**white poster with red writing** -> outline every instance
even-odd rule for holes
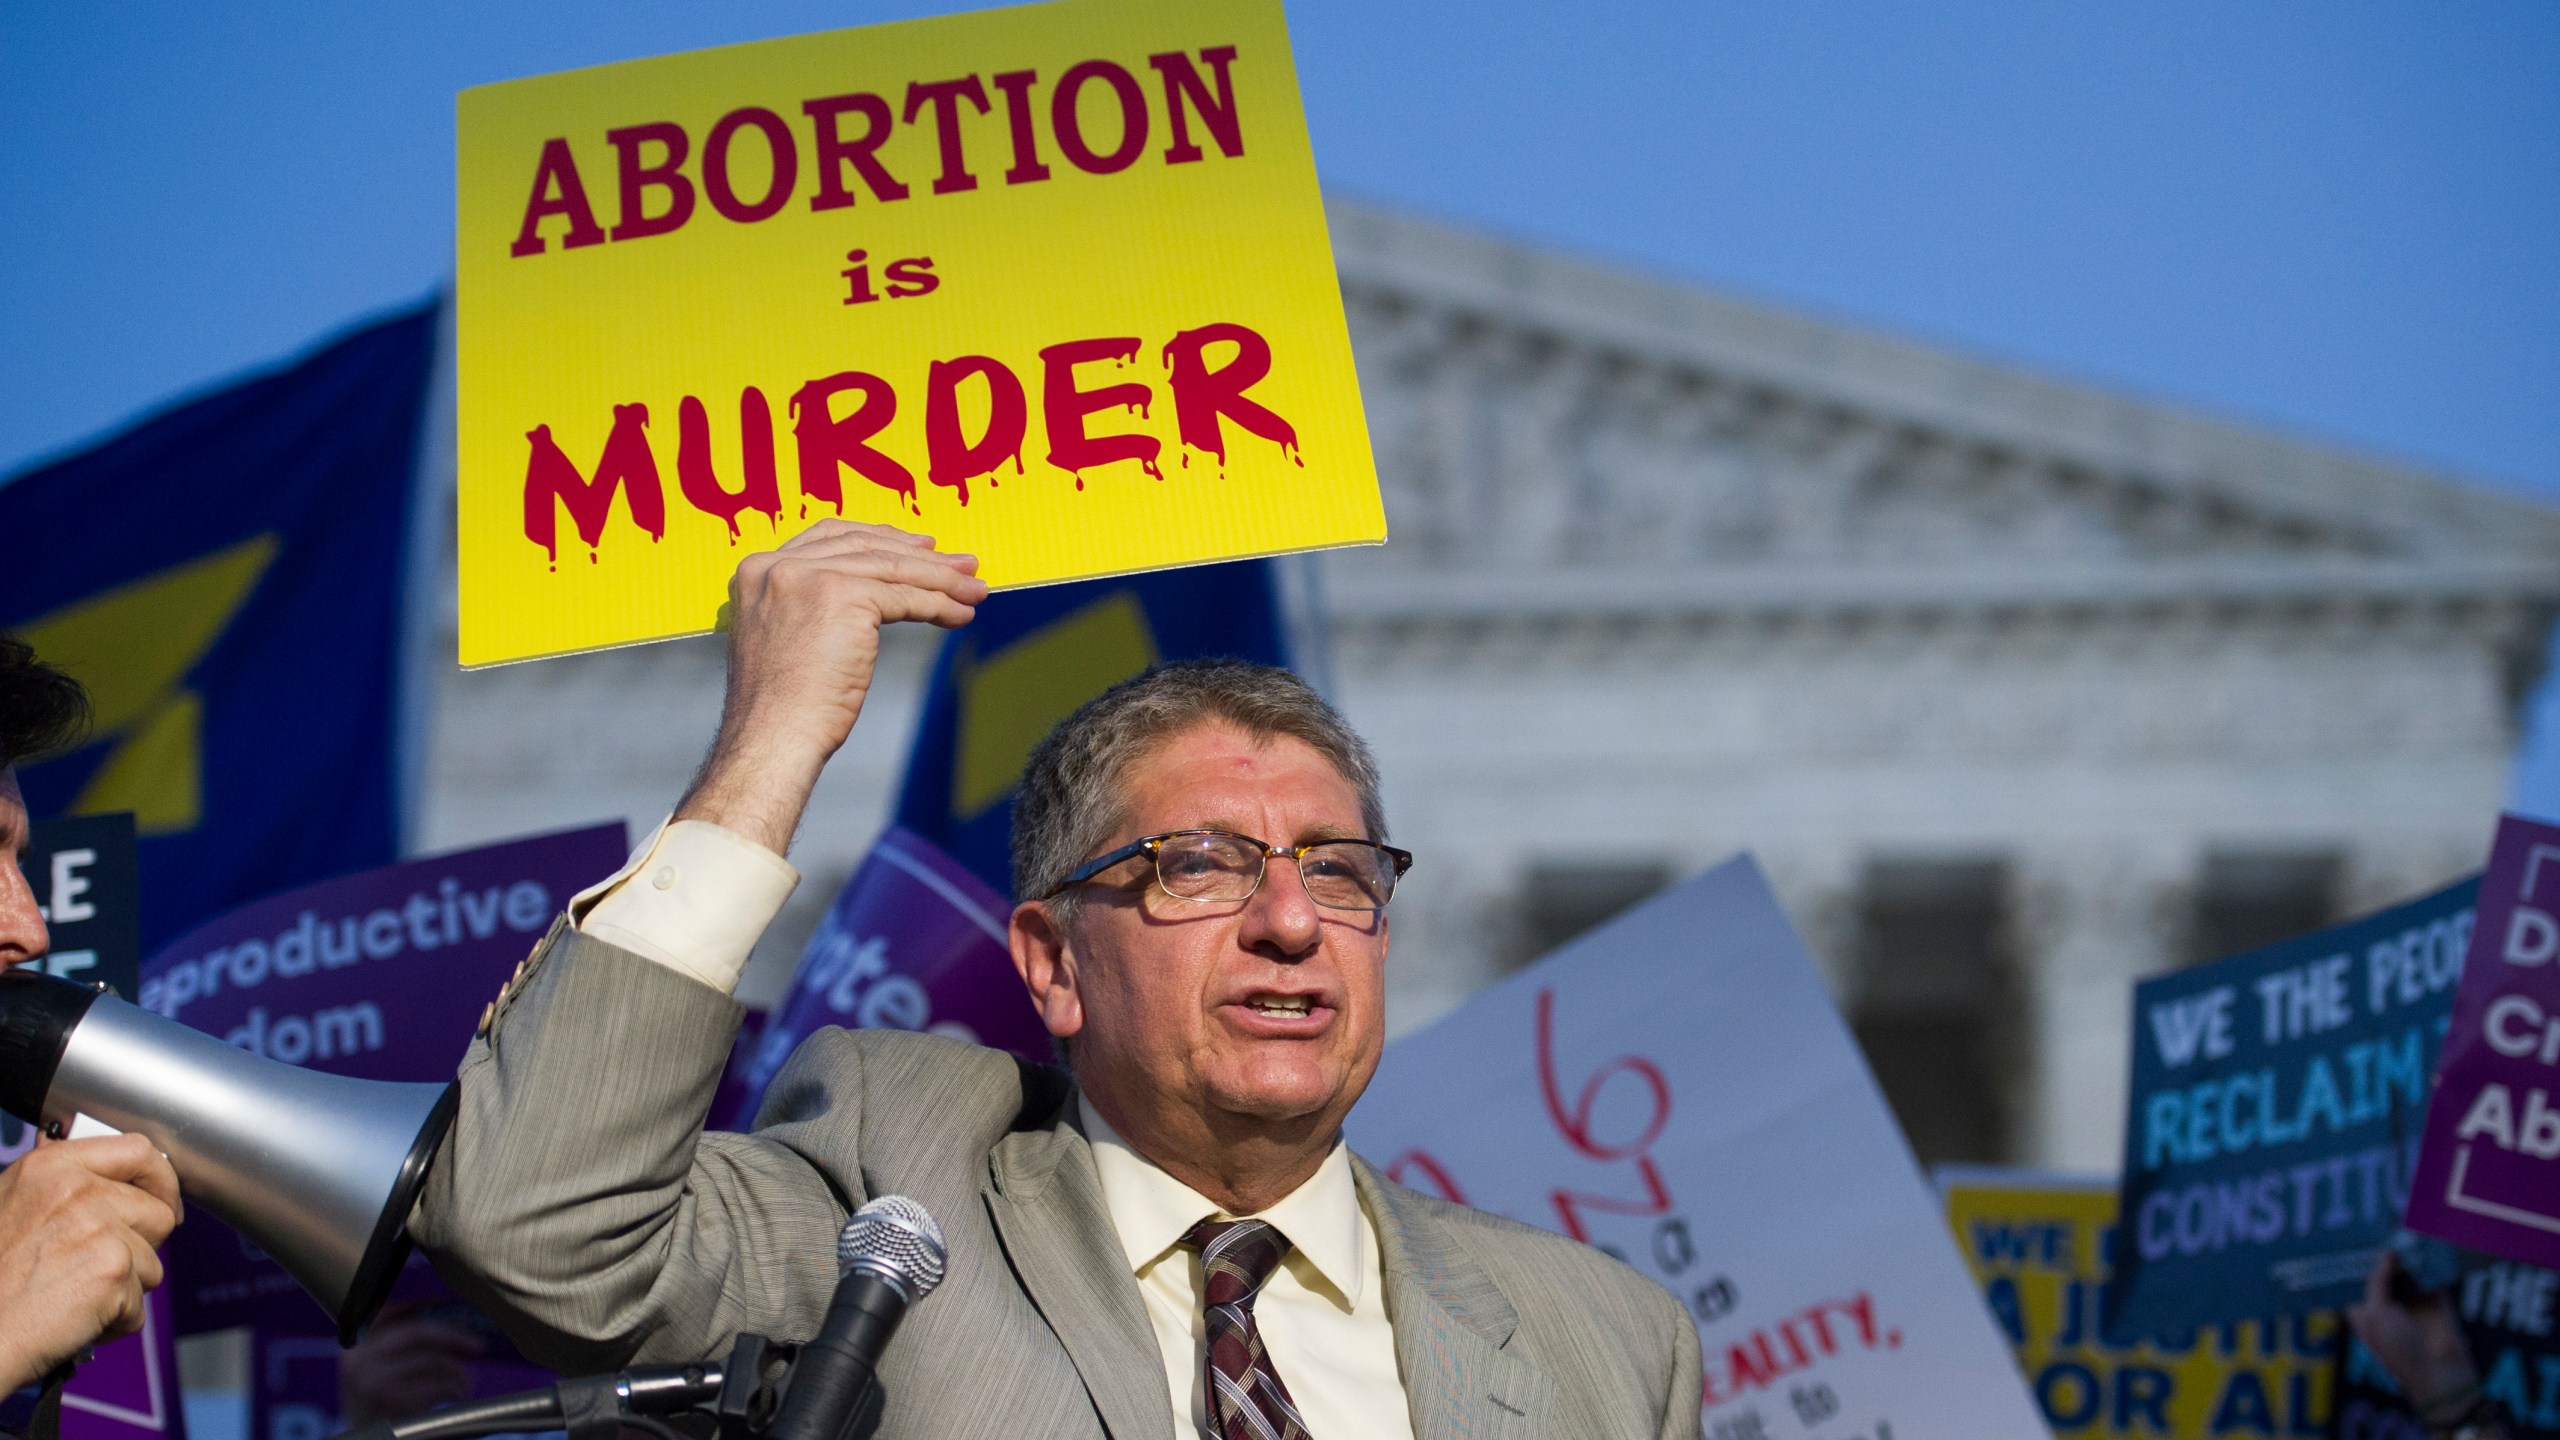
[[[1852,1039],[1757,865],[1743,856],[1657,898],[1482,993],[1442,1020],[1393,1044],[1348,1125],[1353,1146],[1404,1183],[1592,1242],[1666,1286],[1690,1308],[1704,1343],[1708,1440],[2049,1440],[2047,1431],[1949,1236],[1938,1206]]]

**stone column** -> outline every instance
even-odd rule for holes
[[[1515,902],[1511,875],[1496,857],[1472,855],[1457,846],[1434,846],[1420,836],[1404,841],[1431,855],[1433,864],[1400,886],[1394,903],[1392,937],[1386,969],[1389,1034],[1396,1037],[1434,1021],[1501,975],[1498,962]]]
[[[2016,1098],[2016,1156],[2022,1164],[2068,1172],[2112,1174],[2120,1168],[2130,1050],[2130,994],[2134,982],[2175,965],[2175,940],[2192,884],[2193,859],[2182,847],[2094,841],[2084,845],[2044,845],[2020,858],[2017,888],[2026,1067]]]
[[[1855,999],[1855,957],[1860,853],[1854,845],[1816,846],[1798,844],[1776,846],[1754,852],[1782,906],[1802,938],[1829,993],[1845,1013]]]

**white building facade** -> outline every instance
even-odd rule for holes
[[[1742,849],[1757,853],[1816,952],[1925,1159],[2006,1160],[2098,1172],[2116,1165],[2134,979],[2424,891],[2480,865],[2560,591],[2560,513],[2413,471],[1340,202],[1333,232],[1393,541],[1286,565],[1314,669],[1380,754],[1395,838],[1421,857],[1395,908],[1390,1023],[1407,1029],[1627,902]],[[465,675],[441,666],[432,704],[421,844],[439,849],[613,816],[653,825],[697,765],[720,708],[718,643],[698,639]],[[808,878],[749,972],[747,999],[779,994],[798,944],[888,815],[934,637],[896,634],[858,735],[827,775],[793,858]]]

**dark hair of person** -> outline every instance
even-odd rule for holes
[[[0,635],[0,768],[39,757],[70,744],[84,732],[90,719],[89,699],[76,679],[38,658],[30,646],[13,636]]]

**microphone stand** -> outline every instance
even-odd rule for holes
[[[709,1409],[717,1440],[871,1440],[885,1405],[875,1366],[908,1309],[943,1280],[947,1253],[942,1231],[922,1205],[905,1196],[885,1195],[864,1203],[838,1232],[838,1283],[814,1340],[791,1346],[754,1334],[738,1334],[725,1362],[635,1368],[611,1375],[565,1380],[544,1389],[470,1402],[420,1416],[359,1427],[338,1440],[457,1440],[559,1425],[571,1440],[615,1440],[625,1426],[641,1429],[661,1440],[706,1440],[665,1423],[662,1417]]]
[[[553,1386],[465,1402],[405,1419],[373,1422],[344,1433],[336,1440],[469,1440],[494,1435],[565,1428],[569,1440],[612,1440],[625,1427],[642,1429],[662,1440],[703,1440],[699,1434],[668,1424],[665,1417],[706,1415],[713,1419],[716,1440],[764,1440],[787,1396],[800,1347],[753,1334],[738,1335],[725,1361],[635,1368],[620,1373],[562,1380]],[[844,1433],[848,1440],[866,1440],[875,1433],[884,1397],[877,1384],[866,1384]]]

